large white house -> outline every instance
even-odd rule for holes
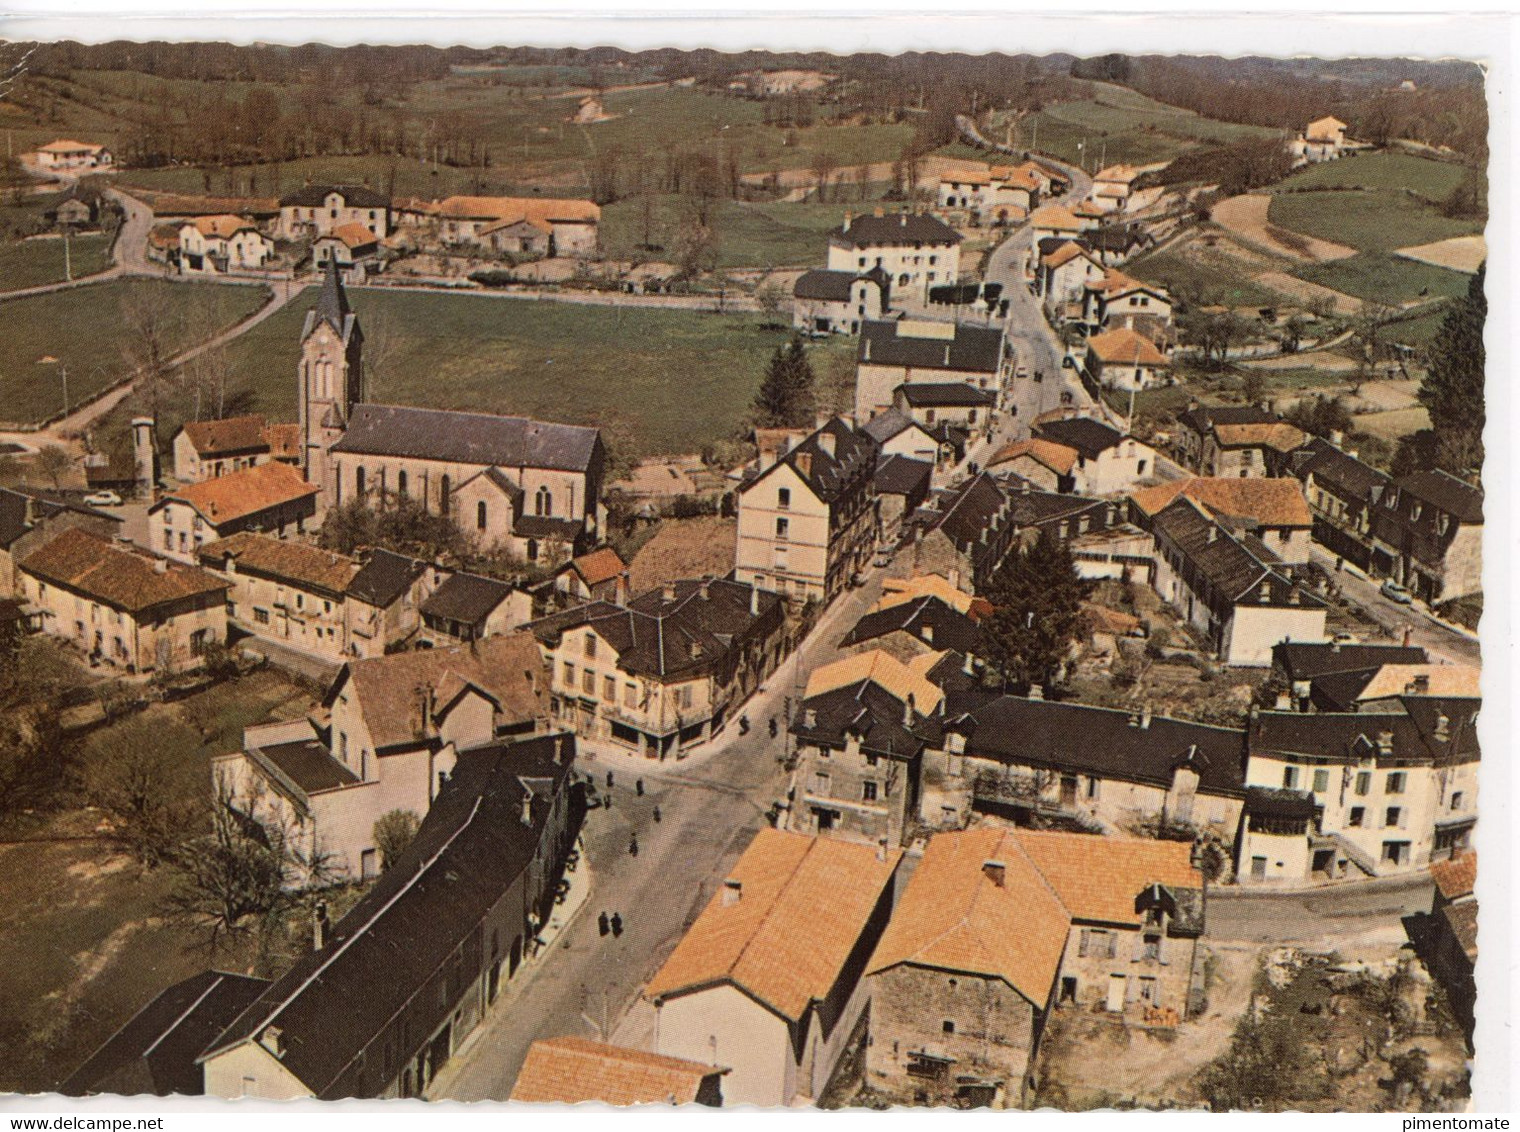
[[[904,212],[888,216],[878,211],[876,215],[852,217],[848,213],[841,228],[830,233],[827,267],[830,271],[847,271],[863,274],[879,267],[890,280],[893,298],[901,304],[927,305],[929,288],[954,283],[959,279],[961,235],[931,215]]]

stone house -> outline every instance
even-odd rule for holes
[[[624,607],[599,601],[536,620],[527,627],[538,640],[551,673],[550,711],[564,727],[633,749],[649,757],[683,756],[690,746],[713,737],[780,662],[783,646],[784,610],[781,598],[754,585],[722,579],[676,581],[635,598]]]
[[[231,271],[263,268],[274,256],[274,243],[250,221],[234,215],[201,216],[182,222],[178,228],[179,243],[176,259],[180,274],[216,274]]]
[[[608,601],[614,604],[623,604],[629,595],[629,567],[612,547],[604,547],[571,559],[554,576],[554,590],[578,601]]]
[[[348,656],[346,589],[360,567],[356,560],[317,547],[249,532],[242,532],[202,545],[197,552],[198,563],[229,582],[226,600],[228,623],[257,637],[334,660]]]
[[[1139,177],[1142,171],[1139,167],[1122,164],[1118,164],[1104,168],[1094,174],[1091,200],[1102,212],[1123,213],[1130,208],[1134,181]]]
[[[1346,150],[1346,124],[1330,115],[1310,123],[1290,144],[1290,149],[1298,165],[1318,163],[1338,159]]]
[[[934,475],[946,472],[958,462],[961,451],[958,438],[952,439],[941,429],[928,429],[905,413],[890,408],[869,420],[861,429],[879,444],[881,458],[899,457],[930,464]]]
[[[394,647],[412,639],[421,629],[421,607],[428,595],[438,588],[446,573],[434,565],[389,551],[377,548],[360,553],[361,567],[350,580],[346,591],[348,652],[354,658],[380,657]]]
[[[299,470],[285,463],[265,463],[196,483],[187,484],[163,495],[148,511],[153,543],[167,556],[186,562],[194,562],[203,544],[243,531],[267,532],[283,536],[291,528],[304,533],[307,520],[315,517],[318,486],[305,482]]]
[[[17,562],[18,596],[38,614],[42,631],[74,644],[92,660],[137,673],[170,673],[199,665],[204,650],[227,640],[225,598],[229,585],[206,570],[177,564],[93,533],[82,527],[66,527]]]
[[[1180,497],[1191,498],[1211,514],[1242,523],[1285,565],[1302,566],[1309,564],[1314,519],[1297,479],[1194,477],[1160,483],[1130,494],[1131,516],[1141,529],[1150,530],[1155,517]]]
[[[255,414],[207,421],[187,421],[175,435],[172,442],[175,478],[182,484],[194,483],[275,461],[293,464],[300,463],[298,425],[268,422],[264,416]]]
[[[895,391],[902,385],[961,383],[994,395],[997,406],[1001,404],[1012,369],[1012,357],[1001,328],[907,319],[866,322],[861,325],[856,372],[855,419],[864,423],[893,408]]]
[[[942,174],[938,186],[937,206],[940,211],[964,214],[972,223],[1001,226],[1023,220],[1037,204],[1046,181],[1025,165],[1017,166],[1001,165],[991,167],[985,172],[966,170]]]
[[[863,273],[815,269],[806,271],[798,277],[793,288],[793,327],[808,333],[856,334],[866,321],[883,319],[888,313],[891,286],[886,273],[882,269],[873,268]]]
[[[722,1107],[722,1079],[729,1070],[709,1063],[686,1060],[572,1036],[536,1040],[530,1046],[508,1099],[519,1104],[548,1104],[571,1105],[588,1102],[617,1107],[658,1104],[674,1106],[697,1104],[709,1107]]]
[[[893,393],[893,409],[909,417],[926,430],[950,428],[964,435],[966,445],[974,444],[994,428],[997,420],[997,393],[962,383],[915,383],[900,385]]]
[[[446,646],[468,643],[507,633],[533,619],[533,600],[527,591],[501,580],[463,572],[449,572],[417,608],[424,624],[419,642],[432,646]]]
[[[1324,643],[1284,643],[1273,648],[1273,668],[1286,686],[1287,703],[1278,707],[1302,711],[1354,711],[1357,695],[1387,666],[1425,666],[1429,659],[1423,648],[1391,645],[1355,644],[1332,641]]]
[[[225,1098],[296,1099],[422,1097],[536,947],[534,940],[555,913],[555,899],[584,814],[584,796],[574,777],[575,742],[569,736],[546,737],[463,753],[412,842],[315,950],[304,955],[199,1056],[207,1095]]]
[[[1148,708],[1128,711],[971,690],[952,692],[945,706],[945,744],[925,756],[921,818],[930,827],[959,828],[975,813],[1026,824],[1033,819],[1053,819],[1133,832],[1164,826],[1188,826],[1234,846],[1244,794],[1244,736],[1240,730],[1154,716]]]
[[[398,223],[404,228],[414,230],[425,240],[489,250],[499,254],[587,257],[597,254],[601,208],[590,200],[528,197],[453,196],[435,201],[402,201],[397,208]]]
[[[82,529],[107,541],[117,538],[123,529],[123,519],[118,515],[33,488],[0,488],[0,596],[9,596],[18,592],[17,563],[61,531],[74,528]]]
[[[1479,700],[1429,697],[1413,687],[1397,709],[1343,713],[1258,712],[1248,731],[1247,785],[1272,791],[1279,807],[1294,799],[1293,823],[1256,820],[1248,806],[1237,854],[1240,883],[1305,883],[1358,875],[1379,876],[1410,873],[1467,847],[1477,820],[1476,796],[1480,754],[1476,732]]]
[[[1301,448],[1291,454],[1288,470],[1301,485],[1314,517],[1313,540],[1341,559],[1366,572],[1372,572],[1374,559],[1373,518],[1378,503],[1392,484],[1388,476],[1357,459],[1354,451],[1345,451],[1336,443],[1317,437],[1309,437]]]
[[[1274,477],[1288,474],[1289,455],[1303,446],[1307,438],[1303,432],[1260,406],[1201,406],[1194,403],[1178,417],[1177,454],[1179,463],[1201,476],[1234,478]]]
[[[1423,949],[1431,975],[1446,989],[1448,1001],[1471,1042],[1475,1021],[1474,1015],[1477,993],[1474,972],[1478,954],[1478,901],[1476,895],[1477,851],[1471,850],[1430,865],[1430,872],[1435,888]]]
[[[871,1035],[866,1051],[866,1084],[899,1104],[1017,1108],[1022,1102],[1054,994],[1071,923],[1070,915],[1010,831],[985,828],[932,836],[866,969],[871,998]]]
[[[1070,469],[1072,491],[1089,496],[1109,496],[1129,491],[1140,483],[1157,475],[1157,453],[1149,445],[1092,417],[1073,416],[1033,422],[1032,433],[1033,438],[1069,449],[1076,454]]]
[[[349,224],[360,224],[377,240],[384,240],[391,230],[390,202],[384,195],[366,186],[342,185],[334,186],[308,185],[281,198],[277,236],[284,240],[316,239]]]
[[[1156,242],[1142,224],[1132,222],[1110,224],[1082,233],[1076,240],[1096,256],[1104,267],[1113,267],[1121,265],[1138,253],[1154,246]]]
[[[1257,535],[1242,525],[1217,515],[1193,499],[1183,495],[1151,519],[1156,568],[1153,587],[1207,643],[1216,658],[1231,666],[1269,666],[1273,647],[1283,641],[1324,641],[1327,606],[1295,579],[1293,573]]]
[[[1087,281],[1083,291],[1083,320],[1092,332],[1124,327],[1140,333],[1154,342],[1170,342],[1173,336],[1173,305],[1169,292],[1164,288],[1136,280],[1113,268],[1107,268],[1099,279]]]
[[[1037,245],[1038,267],[1035,282],[1036,293],[1040,295],[1048,320],[1058,323],[1081,317],[1083,298],[1088,286],[1104,277],[1105,272],[1098,257],[1075,240],[1058,237],[1047,237]]]
[[[927,306],[929,288],[939,285],[956,283],[959,277],[961,236],[942,221],[928,214],[902,212],[891,217],[879,213],[873,216],[846,216],[841,228],[830,233],[826,268],[831,271],[846,271],[863,274],[879,267],[889,279],[893,297],[901,304]]]
[[[1044,492],[1059,493],[1072,493],[1077,490],[1074,473],[1079,455],[1077,449],[1053,441],[1032,437],[1005,446],[988,458],[985,465],[988,470],[1011,474]]]
[[[976,658],[981,654],[979,621],[991,612],[990,603],[964,593],[938,575],[928,574],[905,579],[885,579],[882,597],[868,609],[839,643],[840,649],[879,649],[904,664],[911,664],[928,652],[940,657],[947,650],[966,658]]]
[[[274,813],[300,830],[310,853],[323,855],[335,876],[366,880],[379,874],[381,862],[374,834],[376,820],[395,809],[426,815],[463,752],[540,729],[546,718],[545,674],[535,643],[526,634],[510,634],[463,646],[400,653],[346,663],[325,693],[321,708],[306,720],[245,728],[243,750],[213,759],[213,775],[239,798],[263,798]]]
[[[111,169],[114,165],[113,153],[104,145],[61,139],[40,146],[33,155],[37,165],[42,171],[93,169]]]
[[[900,455],[883,455],[879,456],[873,486],[878,502],[880,530],[884,540],[890,540],[900,531],[906,518],[917,510],[927,500],[934,469],[933,463]]]
[[[762,828],[643,992],[656,1008],[655,1043],[658,1054],[729,1066],[723,1086],[726,1103],[776,1108],[821,1096],[870,1001],[863,973],[893,910],[901,851]]]
[[[834,418],[766,464],[764,454],[759,464],[747,470],[739,488],[735,580],[774,591],[800,602],[830,603],[869,560],[875,546],[879,523],[873,486],[878,452],[875,440],[843,419]]]
[[[1441,470],[1413,472],[1397,479],[1383,491],[1372,511],[1373,573],[1406,585],[1418,598],[1433,604],[1482,592],[1483,491]]]
[[[1172,383],[1171,362],[1164,351],[1143,334],[1123,326],[1091,336],[1087,341],[1084,373],[1097,387],[1129,391],[1139,391]]]
[[[940,744],[940,720],[935,716],[944,693],[923,674],[943,653],[922,658],[928,663],[905,664],[881,650],[873,650],[812,670],[798,713],[790,726],[798,762],[789,827],[798,832],[828,834],[871,844],[901,845],[918,811],[918,786],[924,749]]]
[[[359,222],[342,223],[312,240],[312,255],[314,266],[320,269],[330,263],[349,272],[357,265],[374,259],[380,250],[380,241],[369,227]]]

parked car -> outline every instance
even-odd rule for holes
[[[82,501],[86,504],[92,506],[122,506],[123,500],[115,491],[103,490],[87,494]]]
[[[1390,579],[1382,583],[1380,587],[1380,593],[1389,600],[1397,604],[1404,605],[1412,604],[1413,596],[1408,588]]]
[[[1352,633],[1345,631],[1341,631],[1334,634],[1331,639],[1332,643],[1340,645],[1353,644],[1360,643],[1358,637]]]
[[[1027,366],[1021,366],[1023,365],[1017,367],[1015,374],[1017,379],[1026,379],[1030,377],[1030,372]]]

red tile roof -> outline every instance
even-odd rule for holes
[[[19,564],[21,570],[40,580],[61,586],[100,602],[134,614],[190,597],[224,592],[229,588],[227,582],[200,568],[174,564],[143,551],[117,544],[77,528],[68,529],[30,554]]]
[[[705,1078],[728,1071],[719,1067],[575,1037],[559,1037],[535,1041],[530,1047],[509,1099],[518,1103],[561,1104],[596,1102],[616,1106],[647,1104],[686,1104],[694,1102]]]
[[[166,496],[152,510],[157,510],[169,502],[176,501],[189,505],[214,526],[246,517],[291,502],[318,494],[318,485],[307,483],[298,469],[284,463],[268,463],[181,488]]]

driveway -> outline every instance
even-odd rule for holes
[[[1332,576],[1344,596],[1368,618],[1381,626],[1395,643],[1402,640],[1405,629],[1410,633],[1410,644],[1424,648],[1435,656],[1457,663],[1475,665],[1482,663],[1480,645],[1475,636],[1436,620],[1422,603],[1400,605],[1383,596],[1377,582],[1346,569],[1336,572],[1335,556],[1317,545],[1311,546],[1311,560]]]
[[[1211,941],[1300,946],[1324,951],[1339,944],[1366,943],[1383,936],[1399,945],[1405,937],[1403,917],[1430,910],[1433,887],[1427,872],[1422,871],[1406,876],[1346,883],[1290,892],[1235,887],[1210,890],[1207,899],[1207,937]]]

